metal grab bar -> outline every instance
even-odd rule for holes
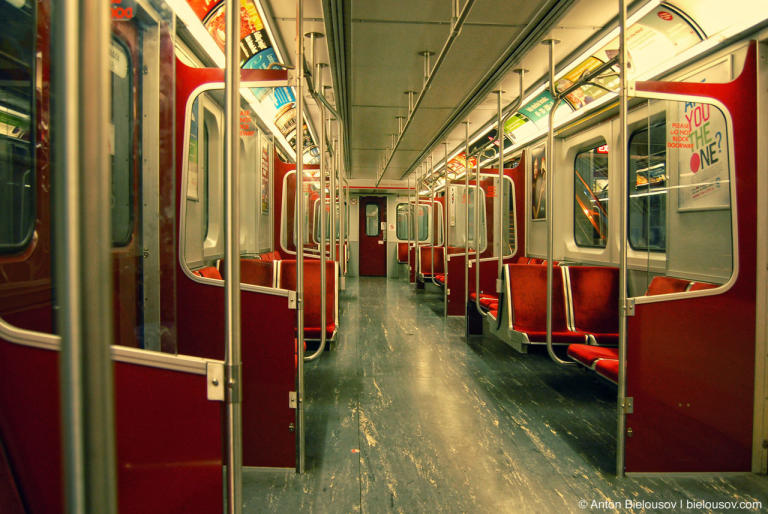
[[[476,161],[476,175],[475,208],[474,217],[475,221],[474,225],[475,259],[475,291],[476,295],[475,302],[477,310],[484,318],[488,314],[481,309],[480,300],[480,268],[479,261],[481,252],[479,246],[479,222],[480,218],[479,213],[480,179],[480,169],[479,158]]]
[[[549,46],[549,90],[553,100],[548,116],[548,132],[546,150],[546,159],[549,170],[545,172],[546,178],[547,239],[547,284],[546,299],[547,305],[546,328],[546,345],[548,354],[553,361],[562,365],[572,365],[576,362],[563,360],[554,352],[552,340],[552,310],[553,262],[554,226],[553,222],[554,212],[554,206],[551,200],[552,194],[552,178],[555,170],[554,149],[554,116],[560,102],[569,94],[616,64],[619,59],[618,55],[612,59],[587,73],[583,74],[580,78],[560,93],[555,86],[554,46],[558,41],[550,39],[543,42]]]
[[[403,138],[403,136],[411,123],[415,114],[424,98],[426,92],[430,87],[436,73],[444,61],[449,50],[460,33],[463,26],[476,0],[467,0],[458,15],[456,21],[452,26],[451,31],[442,48],[413,106],[409,111],[409,114],[387,160],[383,167],[380,175],[375,185],[378,187],[392,160],[397,149]],[[399,178],[404,178],[404,175]]]
[[[433,181],[430,185],[431,198],[432,220],[431,227],[432,225],[433,233],[431,251],[431,263],[430,267],[431,277],[431,281],[434,285],[439,286],[441,285],[435,280],[435,264],[434,253],[438,238],[437,237],[438,233],[437,213],[435,193],[435,188],[434,186],[436,181]],[[432,164],[430,155],[430,170]]]
[[[317,350],[310,355],[303,355],[304,362],[316,360],[325,350],[326,342],[326,327],[327,323],[326,314],[326,296],[327,291],[326,262],[327,250],[326,246],[325,205],[325,182],[326,164],[325,160],[326,152],[326,115],[325,110],[321,106],[320,141],[320,159],[319,163],[320,179],[320,200],[318,204],[320,211],[320,289],[321,315],[320,344]],[[312,53],[312,61],[314,61],[314,40],[313,38]],[[320,77],[319,87],[322,88],[322,77]]]
[[[469,164],[469,138],[468,129],[470,122],[464,121],[465,129],[465,161],[464,165],[465,175],[465,188],[464,192],[465,196],[465,235],[464,246],[465,250],[464,254],[465,258],[464,289],[465,296],[464,300],[465,312],[465,318],[467,314],[467,307],[469,299],[469,294],[468,290],[469,286],[469,176],[470,172],[468,168]],[[467,334],[468,337],[468,329]]]
[[[296,118],[297,122],[295,199],[296,203],[295,211],[296,221],[296,255],[297,261],[296,270],[297,349],[298,354],[297,379],[298,384],[297,391],[298,458],[297,471],[303,475],[305,468],[305,433],[303,404],[304,398],[304,235],[303,166],[303,135],[302,131],[304,110],[303,73],[299,72],[296,77]],[[297,0],[296,35],[296,63],[304,63],[303,32],[303,0]]]
[[[511,116],[518,111],[522,103],[524,93],[523,80],[525,70],[521,68],[513,70],[519,74],[519,95],[506,116],[502,116],[503,112],[502,105],[502,93],[499,89],[498,98],[498,123],[497,138],[499,141],[499,185],[498,200],[499,204],[498,229],[498,261],[497,270],[496,293],[500,296],[502,290],[503,248],[503,228],[502,218],[504,214],[504,142],[505,138],[504,133],[504,125]]]

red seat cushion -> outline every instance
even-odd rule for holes
[[[595,364],[594,368],[596,373],[609,380],[616,384],[618,383],[619,367],[619,361],[611,359],[599,359]]]
[[[618,348],[614,348],[588,345],[584,344],[573,344],[568,347],[567,353],[569,357],[591,368],[597,359],[618,359]]]
[[[552,338],[553,342],[558,343],[574,345],[575,344],[583,344],[586,339],[586,334],[582,332],[560,331],[552,331]],[[528,337],[531,342],[546,342],[546,331],[533,330],[513,324],[513,330],[520,332],[524,332]]]
[[[493,298],[481,297],[480,302],[479,302],[481,306],[486,308],[489,309],[496,309],[498,308],[499,300],[495,298]]]
[[[215,279],[222,280],[222,277],[218,269],[212,266],[208,266],[195,271],[193,273],[198,276]]]
[[[306,325],[304,329],[305,339],[321,339],[321,332],[320,327],[306,327]],[[329,338],[333,337],[333,334],[335,330],[335,323],[331,322],[332,323],[327,323],[326,330],[326,337]]]
[[[490,310],[489,313],[494,319],[498,319],[498,309],[497,307]]]
[[[671,277],[661,276],[655,276],[652,280],[648,287],[646,294],[648,296],[682,292],[686,291],[689,284],[689,281]]]
[[[720,286],[718,284],[714,284],[702,282],[693,282],[689,290],[690,291],[695,291],[711,289],[715,288]]]
[[[482,300],[494,300],[498,301],[498,297],[496,294],[484,293],[480,293],[480,299],[482,303]],[[473,301],[477,298],[476,292],[470,292],[469,299]]]
[[[445,274],[443,273],[438,273],[436,274],[435,275],[435,280],[441,283],[445,283]]]

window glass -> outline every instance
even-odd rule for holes
[[[475,248],[474,236],[475,228],[475,194],[477,187],[473,185],[469,186],[469,195],[464,184],[454,184],[449,187],[448,203],[449,207],[448,218],[448,246],[460,248],[464,248],[468,240],[470,248]],[[483,191],[479,197],[480,209],[480,247],[484,248],[486,243],[485,195]],[[507,199],[512,197],[508,194]]]
[[[399,240],[409,240],[409,205],[405,203],[399,203],[396,208],[396,235]]]
[[[606,247],[608,227],[608,145],[601,144],[580,152],[576,155],[574,165],[574,197],[573,201],[574,217],[574,236],[577,246],[602,248]]]
[[[377,204],[370,203],[366,205],[365,211],[366,219],[366,235],[370,237],[378,236],[379,232],[379,208]]]
[[[321,226],[320,221],[319,199],[315,199],[314,216],[314,242],[320,244],[321,235],[320,230]],[[326,242],[331,242],[330,231],[330,226],[331,220],[330,207],[328,202],[325,203],[325,222]],[[339,214],[340,210],[338,204],[337,204],[335,209],[337,218],[336,220],[335,229],[336,239],[339,239],[340,231]]]
[[[210,193],[209,189],[210,183],[210,172],[212,165],[213,152],[211,152],[210,128],[206,118],[203,124],[203,140],[201,161],[203,165],[202,168],[202,182],[203,192],[201,200],[201,206],[203,221],[204,233],[204,239],[208,239],[210,226],[210,218],[209,207]]]
[[[110,139],[112,182],[111,212],[112,216],[111,224],[112,242],[113,246],[126,246],[130,241],[133,230],[133,135],[131,62],[130,54],[120,42],[113,40],[111,47],[111,130]]]
[[[628,227],[630,244],[633,249],[664,252],[666,248],[666,220],[668,185],[666,153],[666,123],[662,121],[645,127],[632,133],[629,140],[629,181],[628,185],[629,197]]]
[[[3,80],[0,80],[0,253],[16,253],[24,249],[31,239],[36,219],[35,192],[34,121],[35,117],[34,106],[35,22],[35,2],[0,2],[0,19],[4,20],[2,33],[0,37],[0,60]]]
[[[504,186],[504,206],[501,211],[506,214],[503,217],[503,232],[504,236],[503,255],[514,255],[516,251],[516,246],[517,242],[516,235],[516,214],[515,191],[513,182],[506,176],[503,182]]]
[[[418,205],[416,212],[416,220],[418,236],[418,241],[426,241],[429,236],[429,210],[428,206],[424,205]]]

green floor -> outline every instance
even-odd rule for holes
[[[768,477],[753,475],[733,475],[721,478],[615,478],[616,387],[581,369],[558,367],[540,350],[523,356],[490,336],[464,340],[464,318],[443,319],[442,295],[432,285],[420,292],[402,280],[379,278],[350,279],[341,299],[341,329],[336,346],[316,361],[306,364],[306,473],[249,469],[244,472],[244,512],[539,512],[626,511],[649,512],[740,511],[723,506],[703,510],[689,501],[760,501],[768,511]],[[677,502],[670,511],[660,504],[646,503],[627,508],[627,500],[639,502]]]

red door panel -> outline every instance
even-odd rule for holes
[[[756,114],[757,74],[755,46],[752,42],[742,74],[733,82],[727,84],[638,82],[637,90],[706,97],[718,100],[729,110],[733,125],[733,135],[738,241],[738,263],[733,263],[738,275],[730,289],[719,295],[636,305],[635,315],[627,318],[627,396],[634,399],[633,413],[626,416],[627,430],[625,460],[627,472],[704,472],[749,471],[751,466],[755,353],[755,308],[756,240],[754,221],[756,216],[757,124]]]
[[[386,227],[386,198],[380,197],[360,197],[359,219],[360,259],[359,272],[361,276],[386,276],[387,271],[385,231],[382,226]]]

